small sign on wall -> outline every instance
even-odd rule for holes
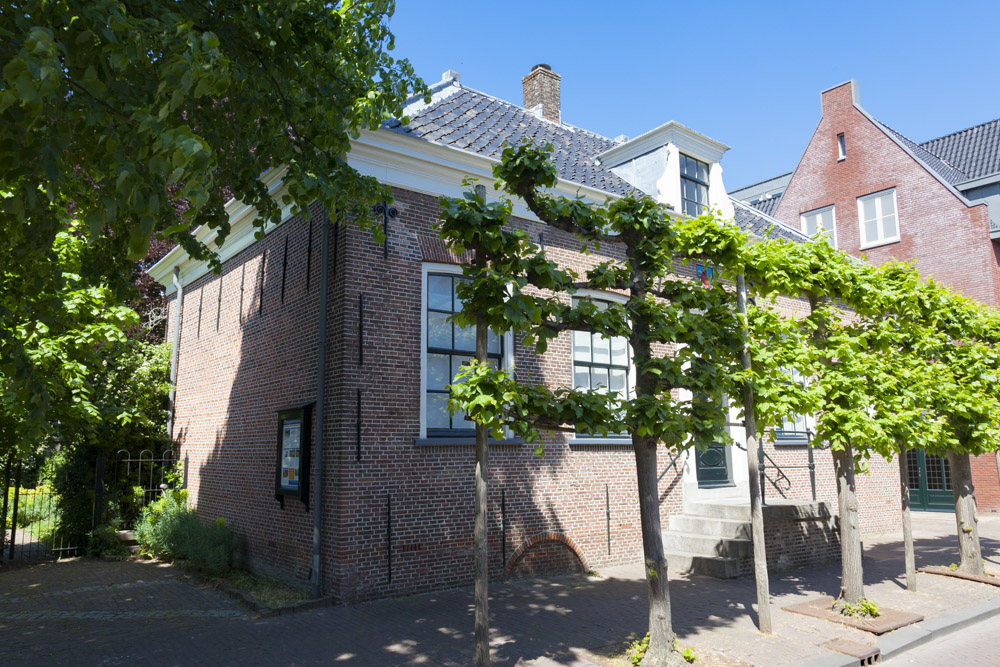
[[[276,498],[284,505],[285,497],[298,497],[308,508],[309,500],[309,465],[311,438],[312,404],[278,410],[277,464],[276,477]]]

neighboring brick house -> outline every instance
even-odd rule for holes
[[[306,580],[318,563],[322,590],[344,601],[459,585],[471,580],[473,449],[468,423],[445,413],[445,386],[453,369],[472,353],[466,334],[446,323],[460,262],[436,237],[440,195],[460,195],[465,177],[479,177],[493,198],[491,171],[505,143],[528,137],[552,144],[560,181],[553,191],[598,202],[639,189],[687,214],[712,205],[752,234],[809,242],[804,235],[726,196],[719,162],[728,147],[672,121],[634,139],[609,139],[561,122],[559,75],[540,65],[523,79],[527,109],[465,87],[451,70],[432,88],[432,102],[414,101],[407,108],[408,125],[392,122],[353,141],[350,165],[392,187],[394,203],[384,210],[385,245],[348,223],[323,241],[325,211],[314,209],[309,219],[290,216],[255,242],[252,210],[230,201],[232,232],[220,250],[223,269],[218,276],[177,247],[149,272],[167,287],[170,311],[167,339],[177,341],[177,375],[172,434],[179,444],[191,501],[207,521],[222,515],[244,538],[246,563],[257,571]],[[627,438],[547,437],[544,458],[517,440],[498,441],[490,447],[490,574],[513,576],[630,561],[640,557],[641,539],[633,453]],[[745,452],[729,447],[660,459],[662,516],[671,527],[672,562],[728,576],[744,569],[749,552],[745,522],[748,483]],[[623,341],[593,339],[574,346],[567,331],[540,357],[509,336],[492,341],[491,352],[503,363],[515,362],[523,378],[558,386],[580,381],[629,383],[630,361]],[[787,512],[778,506],[769,514],[768,539],[775,567],[838,557],[829,506],[836,494],[829,453],[816,453],[819,504],[806,502]],[[609,244],[588,257],[574,237],[541,224],[516,202],[514,223],[527,230],[558,263],[582,271],[607,257],[621,257],[621,249]],[[894,466],[876,464],[880,477],[860,482],[866,529],[887,529],[899,520]],[[806,469],[770,469],[767,497],[811,498]],[[806,444],[793,438],[768,448],[771,457],[784,465],[805,465]],[[321,469],[322,507],[310,502],[308,450],[312,441],[312,470]],[[313,517],[318,517],[319,561],[313,561]],[[280,170],[267,175],[275,197],[281,194]],[[720,532],[710,540],[699,523],[707,518]],[[319,308],[324,271],[328,302]],[[198,237],[209,242],[213,233],[201,229]],[[327,339],[321,362],[319,340]],[[743,429],[732,429],[739,444]]]
[[[857,83],[852,80],[821,92],[821,119],[794,171],[730,192],[732,196],[812,236],[821,231],[837,248],[876,264],[890,260],[913,261],[920,272],[990,307],[1000,306],[1000,119],[917,144],[879,121],[860,106]],[[924,509],[952,509],[948,461],[919,452],[910,452],[911,481],[916,505]],[[973,479],[980,510],[1000,511],[997,459],[991,454],[973,459]]]

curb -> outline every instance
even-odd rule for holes
[[[874,646],[880,650],[882,660],[888,660],[933,640],[950,634],[1000,614],[1000,597],[982,603],[938,616],[884,635]],[[799,667],[849,667],[858,665],[858,659],[826,649],[826,654],[806,662],[800,663]]]

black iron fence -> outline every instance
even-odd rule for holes
[[[51,484],[37,483],[31,488],[22,488],[22,475],[25,463],[10,456],[6,462],[3,478],[4,485],[2,505],[3,529],[0,533],[0,557],[10,560],[45,559],[55,559],[81,555],[84,549],[83,545],[70,537],[71,533],[64,528],[60,520],[59,496]]]
[[[97,462],[92,487],[89,482],[79,482],[80,488],[73,488],[68,482],[60,485],[60,492],[49,482],[39,481],[26,488],[21,484],[25,463],[10,456],[3,464],[3,488],[0,539],[0,559],[54,559],[83,555],[87,545],[86,533],[92,528],[107,524],[121,530],[132,530],[141,516],[144,508],[158,498],[175,464],[173,452],[168,450],[159,455],[147,449],[136,453],[120,450],[110,457],[100,456]],[[82,494],[81,501],[94,504],[92,526],[64,526],[62,495],[67,493]]]

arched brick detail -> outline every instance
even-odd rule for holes
[[[540,532],[524,540],[515,550],[504,567],[503,573],[504,577],[509,576],[514,567],[518,562],[533,546],[547,542],[558,542],[570,549],[579,560],[585,572],[590,571],[587,561],[580,549],[572,539],[562,533],[554,532]]]

